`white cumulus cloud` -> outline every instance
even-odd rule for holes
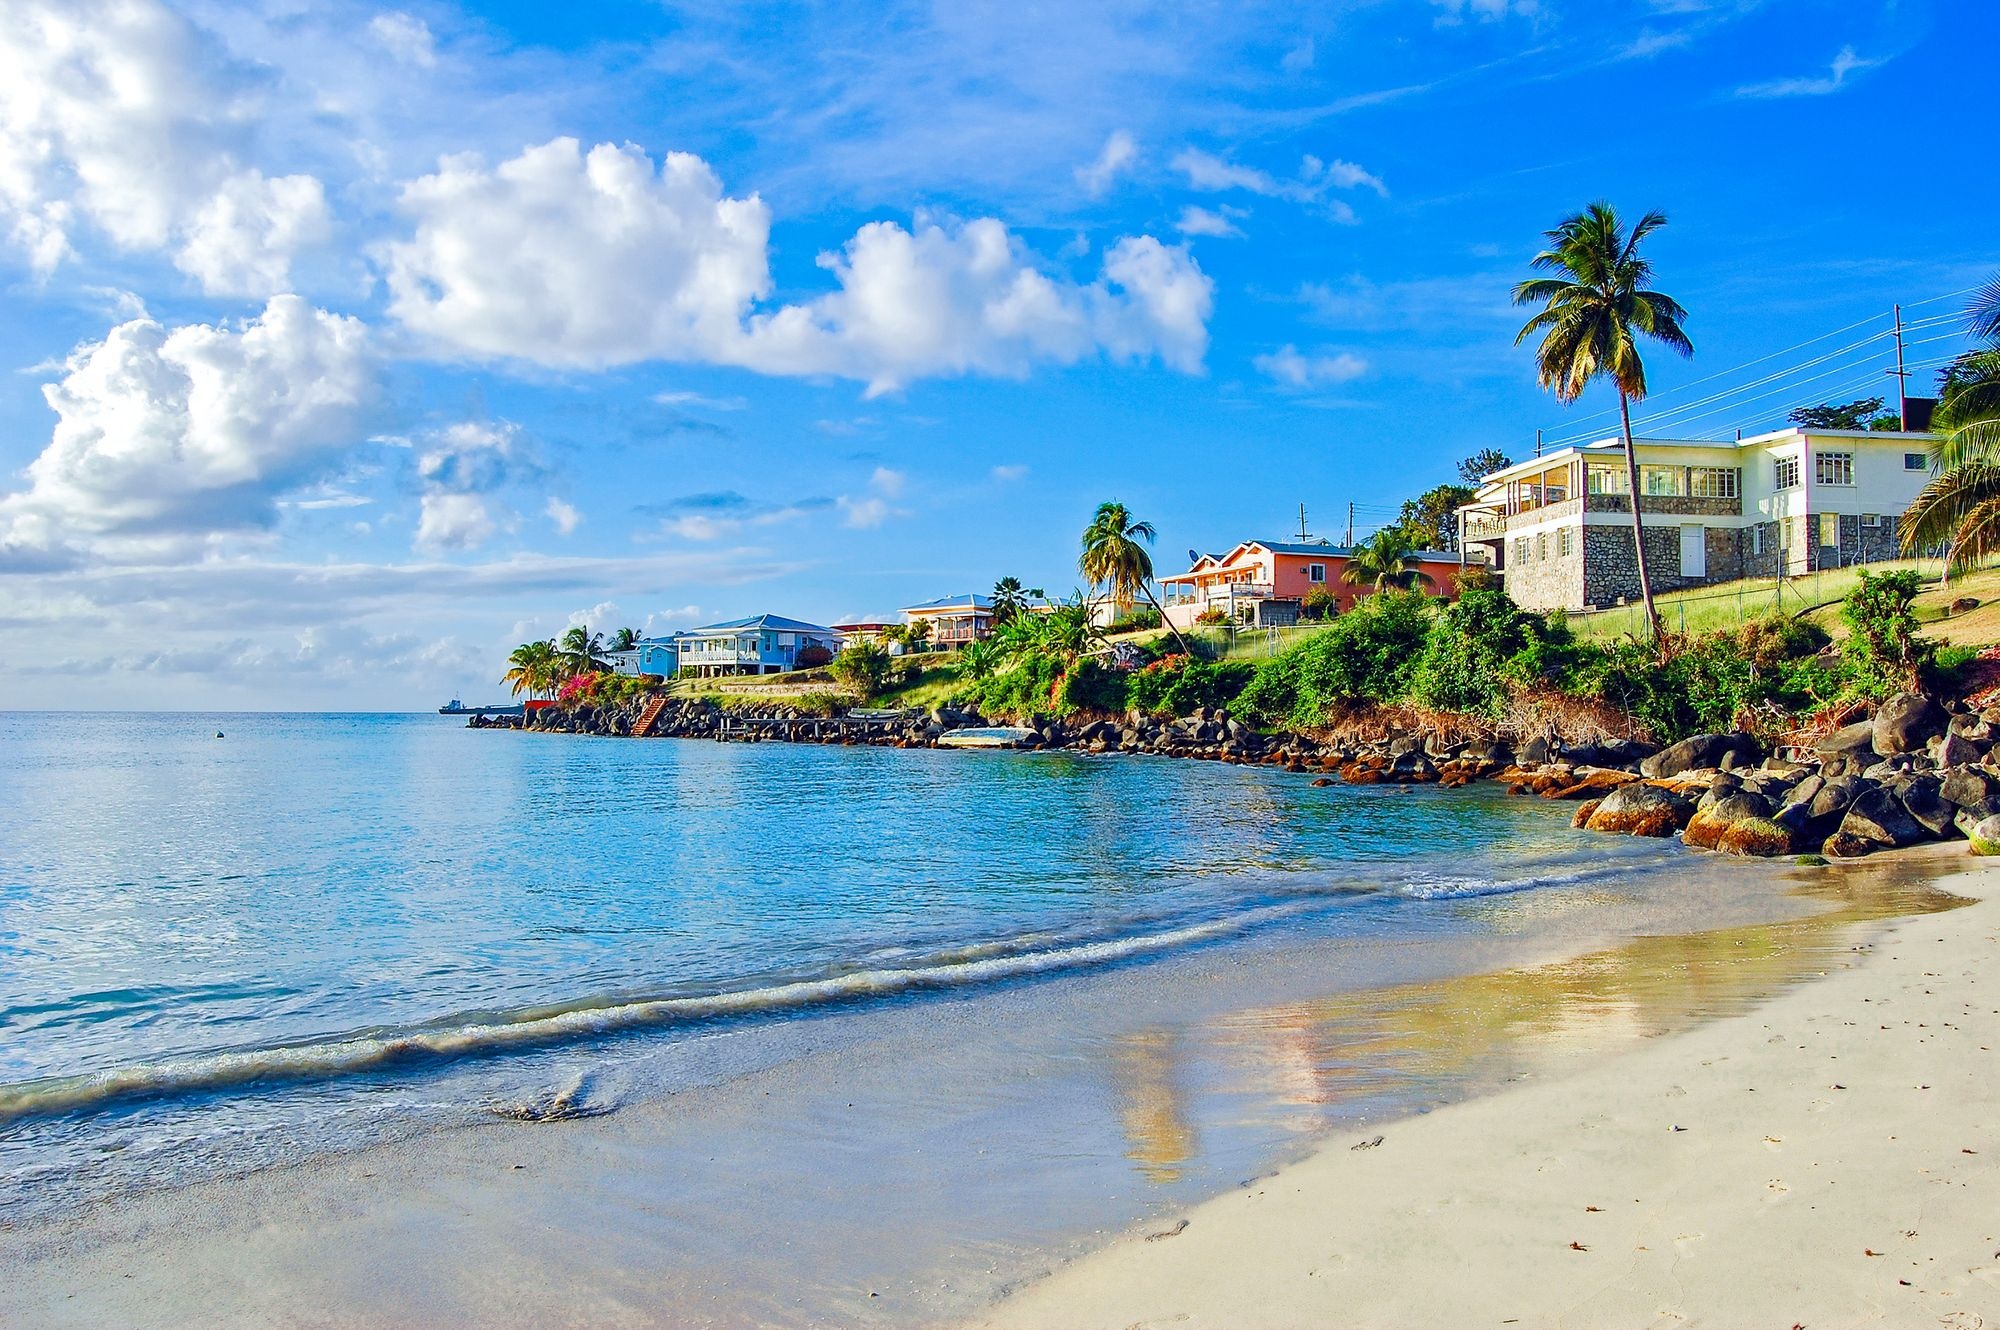
[[[185,325],[171,330],[148,317],[129,321],[71,355],[62,378],[42,390],[58,420],[48,447],[26,468],[27,490],[0,498],[0,543],[50,547],[93,538],[100,553],[122,541],[151,545],[271,527],[276,522],[278,496],[329,473],[356,442],[377,395],[375,366],[362,323],[314,308],[296,296],[279,296],[242,326]]]
[[[670,153],[657,169],[640,149],[557,139],[492,168],[472,157],[453,158],[405,188],[401,205],[415,222],[414,234],[385,248],[393,316],[447,354],[595,369],[653,359],[728,364],[776,375],[833,375],[867,382],[872,393],[893,390],[919,378],[972,373],[1022,376],[1038,363],[1068,364],[1101,352],[1123,360],[1155,356],[1176,369],[1199,369],[1213,286],[1186,252],[1145,236],[1124,238],[1106,252],[1099,276],[1088,283],[1053,274],[999,220],[918,218],[910,228],[890,221],[865,224],[840,250],[819,256],[837,288],[801,303],[759,310],[772,288],[768,259],[769,211],[757,197],[729,198],[709,165],[690,154]]]
[[[1229,213],[1237,210],[1218,211],[1192,205],[1184,208],[1176,224],[1176,229],[1185,235],[1196,235],[1220,238],[1243,238],[1244,232],[1234,223]]]
[[[247,159],[258,117],[256,72],[241,67],[212,39],[155,0],[10,0],[0,37],[0,220],[31,266],[44,275],[72,253],[80,223],[94,228],[122,251],[165,251],[211,294],[263,296],[286,290],[293,254],[325,237],[324,196],[317,179],[299,174],[270,179]]]
[[[538,481],[545,473],[522,429],[512,423],[465,421],[440,429],[427,438],[415,462],[422,491],[415,546],[428,551],[473,549],[516,521],[516,512],[500,496],[502,490]]]

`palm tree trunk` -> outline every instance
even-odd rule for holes
[[[1166,616],[1164,608],[1153,594],[1150,588],[1142,583],[1141,590],[1156,611],[1160,614],[1162,622],[1174,639],[1182,654],[1193,656],[1189,646],[1179,631]]]
[[[1655,603],[1650,577],[1647,552],[1644,545],[1639,474],[1627,396],[1621,389],[1619,394],[1621,417],[1625,447],[1628,487],[1635,547],[1635,558],[1641,596],[1651,640],[1657,643],[1662,635],[1662,624]]]

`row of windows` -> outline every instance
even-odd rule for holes
[[[1853,487],[1854,483],[1854,454],[1850,452],[1818,452],[1813,455],[1814,483],[1821,486]],[[1774,480],[1776,488],[1781,490],[1795,488],[1800,484],[1801,466],[1798,458],[1778,458],[1774,464]],[[1921,469],[1925,465],[1924,454],[1905,454],[1905,469]],[[1915,468],[1910,467],[1913,459],[1919,464]]]
[[[1662,465],[1641,465],[1640,470],[1641,493],[1647,497],[1687,497],[1733,499],[1741,496],[1741,472],[1739,468],[1721,467],[1689,467]],[[1587,475],[1587,489],[1592,495],[1622,495],[1628,492],[1629,478],[1622,465],[1590,466]]]
[[[1550,556],[1550,533],[1542,532],[1531,538],[1524,536],[1514,538],[1514,561],[1520,563],[1536,560],[1547,560]],[[1575,533],[1573,528],[1563,528],[1554,533],[1556,557],[1568,559],[1574,552]]]

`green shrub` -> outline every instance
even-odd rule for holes
[[[1397,702],[1408,697],[1430,629],[1432,602],[1418,593],[1390,592],[1366,598],[1324,630],[1303,639],[1261,665],[1237,701],[1245,713],[1267,723],[1306,729],[1324,724],[1337,706],[1360,699]]]
[[[1202,707],[1225,707],[1234,702],[1255,673],[1255,666],[1243,661],[1210,663],[1174,653],[1126,676],[1126,705],[1154,714],[1184,716]]]
[[[1842,617],[1851,630],[1843,651],[1851,665],[1856,688],[1872,698],[1923,686],[1934,667],[1939,643],[1918,635],[1913,602],[1923,583],[1918,573],[1907,569],[1874,575],[1864,570],[1842,606]]]
[[[883,648],[873,643],[858,643],[846,647],[833,658],[830,668],[835,679],[862,698],[871,698],[882,690],[891,669],[891,658]]]
[[[1413,679],[1412,700],[1436,709],[1471,713],[1497,719],[1506,705],[1511,684],[1560,671],[1568,662],[1550,658],[1550,652],[1567,638],[1567,624],[1558,620],[1552,635],[1550,622],[1539,615],[1520,609],[1504,592],[1490,589],[1468,590],[1434,617]],[[1517,658],[1522,658],[1519,670],[1509,670]]]

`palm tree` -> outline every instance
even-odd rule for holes
[[[1900,540],[1905,553],[1914,554],[1943,543],[1949,546],[1948,571],[1957,571],[2000,549],[2000,276],[1979,291],[1966,312],[1971,331],[1991,344],[1956,357],[1939,376],[1940,394],[1932,425],[1942,436],[1932,449],[1932,469],[1937,473],[1903,515]]]
[[[629,627],[621,627],[615,631],[610,640],[609,650],[613,652],[621,652],[633,650],[637,646],[639,639],[637,631]]]
[[[1085,655],[1106,642],[1103,633],[1097,626],[1088,595],[1079,588],[1072,598],[1053,607],[1047,613],[1037,616],[1036,633],[1037,645],[1055,654],[1067,668],[1072,668]]]
[[[559,652],[562,664],[572,676],[609,670],[611,664],[604,656],[605,650],[601,634],[591,632],[585,625],[568,629],[560,641]]]
[[[1008,575],[996,582],[993,588],[991,602],[993,623],[997,627],[1006,623],[1025,612],[1028,600],[1019,579]]]
[[[525,643],[515,648],[508,658],[510,668],[502,675],[502,682],[510,685],[514,697],[526,692],[532,697],[553,692],[558,658],[556,643],[545,640]]]
[[[1614,208],[1599,200],[1544,234],[1549,245],[1531,261],[1532,268],[1561,275],[1528,279],[1512,289],[1514,304],[1545,306],[1518,332],[1516,346],[1538,332],[1544,335],[1537,352],[1538,382],[1564,404],[1574,403],[1595,378],[1609,377],[1618,391],[1640,594],[1652,637],[1658,641],[1662,627],[1654,600],[1643,534],[1640,489],[1629,407],[1647,393],[1645,369],[1638,352],[1637,336],[1649,336],[1685,357],[1694,350],[1682,327],[1687,312],[1669,296],[1645,288],[1652,275],[1651,264],[1638,253],[1641,242],[1668,221],[1662,212],[1647,212],[1627,232]]]
[[[1380,529],[1368,540],[1355,547],[1341,575],[1344,582],[1370,587],[1377,592],[1392,590],[1411,590],[1418,586],[1433,586],[1435,580],[1421,569],[1420,548],[1401,525],[1390,525]]]
[[[1129,610],[1137,596],[1142,594],[1158,613],[1183,653],[1189,649],[1178,631],[1167,621],[1164,611],[1148,586],[1153,576],[1153,563],[1145,546],[1155,541],[1156,531],[1152,524],[1135,520],[1126,506],[1113,500],[1099,504],[1092,521],[1083,533],[1079,569],[1093,586],[1107,586],[1119,615]]]
[[[1003,651],[995,639],[968,642],[958,653],[957,666],[959,677],[969,680],[982,680],[992,675],[997,668]]]

